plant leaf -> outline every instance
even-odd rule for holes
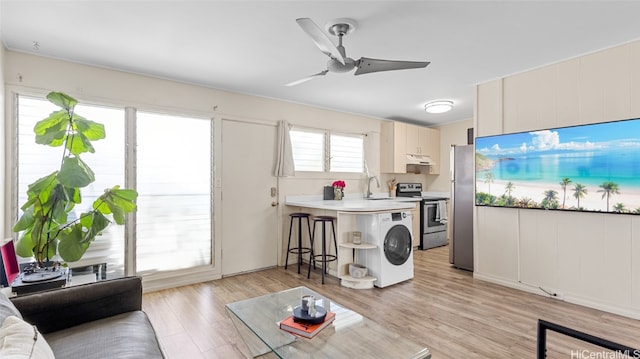
[[[104,214],[112,214],[111,210],[108,205],[102,197],[100,197],[94,201],[93,206],[94,209]]]
[[[93,171],[78,157],[65,157],[59,173],[57,177],[61,184],[66,187],[85,187],[95,181],[95,176]]]
[[[84,136],[89,140],[93,141],[103,139],[107,136],[106,135],[104,125],[99,123],[88,120],[86,118],[79,116],[74,116],[74,121],[75,130],[80,133]]]
[[[18,221],[17,221],[12,230],[15,232],[17,232],[25,230],[31,227],[35,221],[33,208],[31,207],[24,211],[22,215]]]
[[[68,116],[66,111],[62,110],[58,110],[51,113],[48,117],[37,122],[34,126],[33,132],[37,135],[42,135],[46,133],[48,129],[54,128],[58,128],[62,127],[66,128],[68,124]]]
[[[29,258],[33,256],[34,254],[33,250],[34,246],[31,236],[31,231],[27,229],[18,240],[16,244],[16,254],[22,257]]]
[[[37,180],[28,186],[27,193],[29,198],[23,207],[24,211],[27,204],[32,204],[34,215],[38,216],[40,212],[47,211],[50,207],[51,193],[57,184],[56,176],[57,172],[53,172],[53,173]]]
[[[37,193],[37,197],[39,201],[44,207],[49,208],[54,203],[51,203],[55,200],[56,190],[58,184],[55,178],[53,181],[49,182],[49,186],[43,187],[41,191]]]
[[[29,208],[33,206],[37,200],[37,197],[32,197],[28,199],[21,207],[22,210],[25,211]]]
[[[51,188],[55,185],[56,181],[56,177],[59,172],[55,171],[48,175],[37,180],[28,186],[27,192],[30,197],[38,196],[40,192],[41,192],[46,188]]]
[[[43,262],[54,257],[57,252],[58,243],[58,239],[52,239],[47,245],[47,241],[42,241],[40,251],[35,253],[37,261]]]
[[[55,147],[59,146],[62,144],[67,133],[68,121],[68,117],[65,111],[61,110],[50,114],[50,116],[38,122],[34,127],[34,131],[36,135],[36,143],[40,144],[49,145]]]
[[[100,212],[95,211],[85,217],[91,217],[91,222],[90,226],[85,226],[88,230],[85,235],[83,241],[93,242],[96,236],[101,234],[103,230],[107,228],[111,222]]]
[[[83,241],[84,234],[82,225],[78,222],[77,224],[62,232],[59,237],[58,251],[63,260],[71,262],[80,260],[88,248],[91,242],[89,241]]]
[[[93,153],[96,151],[90,141],[84,135],[80,133],[75,133],[69,140],[66,144],[66,148],[73,154],[77,156],[82,153],[88,152]]]
[[[136,200],[138,195],[138,194],[135,190],[127,189],[119,189],[119,186],[114,186],[111,191],[112,191],[113,195],[132,202]]]
[[[94,208],[100,207],[99,211],[105,214],[112,213],[117,224],[124,224],[125,220],[125,214],[131,212],[135,211],[136,207],[135,200],[137,197],[137,193],[135,190],[125,189],[120,189],[119,186],[114,186],[113,188],[106,190],[104,194],[98,198],[94,204]],[[104,209],[104,205],[102,203],[106,204],[108,211]]]
[[[69,111],[73,109],[77,103],[77,100],[72,97],[60,92],[51,92],[46,96],[49,101],[62,108]]]
[[[113,214],[114,219],[117,224],[122,225],[125,223],[125,212],[122,208],[117,205],[112,204],[112,202],[108,201],[107,203]]]
[[[81,203],[81,194],[79,189],[77,188],[64,187],[65,192],[68,199],[68,200],[72,202],[70,204],[73,208],[73,204],[77,204]],[[68,208],[69,211],[72,208]]]
[[[111,198],[111,199],[108,203],[115,205],[122,209],[124,213],[128,213],[133,212],[136,208],[136,204],[131,200],[129,200],[114,194]]]
[[[30,230],[30,237],[33,245],[31,249],[35,256],[37,249],[41,247],[41,242],[43,242],[45,237],[43,230],[42,223],[42,216],[37,216],[36,214],[36,218],[34,222],[33,226]]]
[[[66,208],[66,200],[63,200],[64,195],[62,189],[60,189],[59,197],[52,205],[51,218],[58,224],[66,224],[68,216]]]

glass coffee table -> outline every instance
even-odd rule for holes
[[[265,357],[290,358],[384,358],[431,359],[431,353],[427,348],[413,342],[401,335],[389,330],[367,318],[332,301],[305,287],[301,286],[292,289],[232,303],[226,305],[226,309],[239,332],[254,357],[269,354]],[[295,336],[279,328],[278,323],[292,314],[294,307],[299,306],[304,295],[313,295],[316,300],[316,305],[336,313],[335,320],[311,339]]]

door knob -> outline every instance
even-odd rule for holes
[[[273,207],[275,207],[279,204],[276,202],[272,202],[271,205]]]

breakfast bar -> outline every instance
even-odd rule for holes
[[[417,199],[401,198],[383,198],[365,199],[361,197],[346,198],[342,200],[323,200],[317,196],[292,196],[286,198],[285,202],[289,211],[294,212],[306,212],[314,216],[332,216],[336,218],[336,225],[337,259],[329,267],[329,274],[339,278],[342,286],[358,289],[364,289],[371,288],[378,278],[371,275],[366,275],[362,277],[355,277],[349,274],[349,266],[358,262],[358,255],[364,255],[366,250],[380,250],[379,245],[370,240],[365,240],[361,243],[353,243],[352,234],[358,230],[358,222],[362,222],[363,217],[374,216],[382,213],[397,214],[402,213],[403,217],[410,216],[416,208]],[[318,246],[317,240],[314,247]],[[320,252],[316,247],[316,253]],[[407,219],[411,223],[411,218]]]

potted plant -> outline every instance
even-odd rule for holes
[[[57,254],[65,261],[73,262],[81,259],[97,235],[101,234],[111,222],[110,218],[120,225],[125,223],[125,214],[136,210],[137,191],[116,186],[105,190],[103,194],[93,202],[92,209],[71,220],[69,214],[76,204],[82,203],[81,189],[95,181],[94,173],[81,158],[81,154],[95,152],[92,142],[105,138],[104,125],[89,120],[75,113],[77,100],[61,92],[50,92],[46,99],[61,108],[36,124],[34,128],[36,143],[56,147],[62,147],[62,158],[59,169],[37,180],[28,186],[27,192],[28,198],[21,208],[23,212],[13,228],[13,232],[22,232],[17,242],[16,251],[19,256],[35,258],[38,268],[44,268]]]
[[[337,180],[332,183],[332,185],[334,188],[334,200],[341,200],[344,196],[344,188],[346,187],[346,183],[342,180]]]

